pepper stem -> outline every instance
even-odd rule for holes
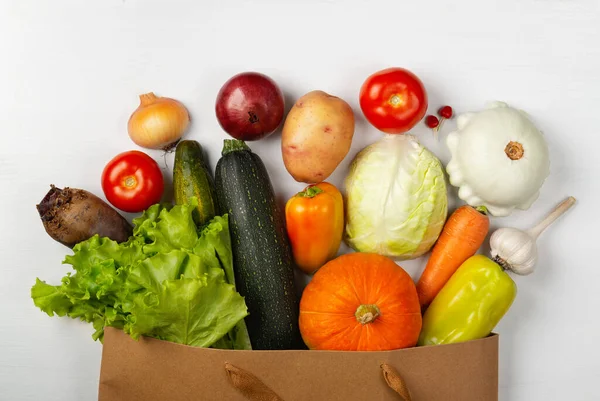
[[[543,220],[534,227],[527,232],[533,237],[537,239],[541,233],[557,219],[562,215],[571,207],[575,204],[576,200],[574,197],[570,196],[553,209]]]
[[[372,322],[380,316],[380,310],[377,305],[373,304],[362,304],[356,309],[355,316],[358,322],[364,325]]]
[[[250,149],[246,144],[244,141],[235,139],[225,139],[224,141],[224,145],[222,150],[222,154],[223,156],[230,153],[237,151],[250,151]]]
[[[511,270],[509,263],[504,259],[499,256],[496,256],[491,259],[501,267],[503,271],[510,270]]]
[[[316,186],[310,186],[303,191],[298,193],[297,196],[299,197],[312,198],[321,193],[324,192],[322,189]]]

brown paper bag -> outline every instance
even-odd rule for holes
[[[374,352],[296,351],[239,351],[196,348],[148,338],[135,341],[118,329],[107,328],[105,332],[99,390],[99,401],[374,401],[498,401],[498,336],[494,334],[484,339],[451,345],[420,347],[392,351]]]

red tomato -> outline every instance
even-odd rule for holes
[[[363,83],[360,93],[360,106],[367,120],[378,129],[389,134],[399,134],[407,132],[417,124],[425,115],[428,105],[427,93],[422,83],[416,75],[403,68],[389,68],[377,72],[372,75]]]
[[[146,154],[136,150],[121,153],[115,157],[106,165],[102,174],[102,187],[107,200],[114,206],[122,211],[134,213],[142,211],[161,200],[164,188],[163,175],[156,161]]]

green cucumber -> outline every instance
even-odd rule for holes
[[[194,213],[195,222],[200,226],[205,224],[215,217],[217,210],[217,206],[214,188],[214,181],[203,155],[203,151],[201,146],[197,141],[189,140],[184,140],[179,142],[176,148],[173,177],[174,199],[176,204],[186,204],[191,197],[196,197],[198,201],[198,205]]]
[[[249,312],[246,323],[253,349],[271,350],[304,348],[301,338],[298,324],[299,310],[299,301],[294,278],[291,249],[285,228],[284,217],[276,202],[273,188],[267,171],[260,157],[251,151],[242,140],[225,140],[221,159],[218,161],[215,176],[215,187],[221,213],[227,213],[229,217],[233,256],[237,289],[245,299]]]

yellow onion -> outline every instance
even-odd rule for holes
[[[174,99],[163,97],[157,97],[154,93],[150,92],[139,96],[140,100],[140,105],[132,114],[128,122],[128,132],[131,139],[138,145],[145,148],[169,150],[179,141],[187,129],[190,121],[189,113],[182,103]]]

